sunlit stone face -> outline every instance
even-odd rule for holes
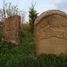
[[[67,17],[63,16],[65,15],[57,14],[58,13],[50,15],[49,14],[46,18],[46,16],[37,24],[35,32],[37,33],[35,33],[36,39],[36,44],[37,54],[47,53],[48,54],[61,54],[62,53],[67,54]]]

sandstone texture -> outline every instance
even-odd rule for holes
[[[34,29],[35,28],[34,32],[35,34],[36,48],[36,54],[39,55],[43,53],[50,54],[54,54],[58,55],[62,53],[65,54],[67,54],[67,14],[61,11],[57,10],[49,10],[51,11],[47,11],[41,14],[36,20],[34,25],[35,25]]]
[[[16,16],[18,15],[14,16],[13,16],[6,18],[4,23],[3,24],[4,29],[3,27],[4,34],[3,37],[5,41],[10,42],[16,45],[18,45],[20,41],[19,42],[19,38],[20,26],[21,19],[20,16]]]

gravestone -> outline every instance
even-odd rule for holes
[[[3,26],[4,26],[4,41],[10,42],[14,44],[16,45],[14,46],[18,46],[18,45],[20,41],[19,38],[20,26],[21,19],[20,16],[16,15],[14,16],[13,16],[6,18]]]
[[[48,11],[47,11],[43,13],[36,19],[35,24],[35,28],[34,32],[35,34],[36,48],[36,54],[39,55],[44,53],[49,54],[54,54],[58,55],[62,53],[66,55],[67,53],[67,14],[61,11],[57,10],[50,10]]]

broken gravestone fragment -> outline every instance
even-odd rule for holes
[[[18,46],[20,41],[19,37],[20,39],[19,35],[20,31],[20,26],[21,20],[20,16],[16,15],[14,16],[13,16],[6,18],[3,26],[5,28],[3,29],[4,31],[3,35],[4,33],[4,39],[3,37],[4,41],[10,42],[14,44],[14,46]]]

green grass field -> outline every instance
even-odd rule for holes
[[[4,42],[0,39],[0,67],[26,67],[24,66],[24,63],[26,63],[28,59],[29,60],[29,58],[32,59],[30,62],[33,60],[32,58],[34,58],[35,57],[35,42],[34,42],[34,38],[33,35],[30,32],[24,32],[20,34],[20,43],[18,48],[15,48],[13,45],[13,44],[10,43]],[[0,38],[2,38],[2,32],[0,32]],[[26,64],[25,65],[26,65]],[[26,66],[27,67],[27,66]]]
[[[67,67],[67,57],[66,57],[62,55],[58,56],[54,55],[49,55],[43,54],[36,58],[35,53],[36,52],[35,49],[35,45],[34,36],[29,32],[22,32],[20,35],[20,43],[18,48],[14,48],[13,45],[13,44],[5,42],[4,42],[1,40],[2,36],[2,32],[0,29],[0,67]]]

